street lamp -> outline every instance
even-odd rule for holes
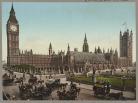
[[[125,90],[125,86],[126,80],[127,79],[126,76],[124,76],[121,78],[122,82],[122,90],[124,91]]]
[[[92,81],[95,85],[96,80],[95,75],[95,71],[97,71],[93,68],[92,80]]]
[[[52,78],[52,74],[51,70],[47,71],[49,72],[49,79]]]
[[[42,77],[42,73],[39,69],[39,73],[40,79],[40,81]]]

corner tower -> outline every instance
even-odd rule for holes
[[[87,41],[86,32],[85,35],[83,46],[83,52],[89,52],[89,47]]]
[[[16,17],[13,5],[13,2],[11,7],[9,19],[8,19],[6,27],[7,29],[7,64],[9,65],[14,64],[11,62],[15,61],[14,60],[13,61],[14,57],[19,55],[19,25],[17,20]]]
[[[133,34],[131,29],[130,33],[128,29],[122,34],[121,30],[120,33],[120,57],[126,57],[128,60],[128,65],[131,66],[132,64],[132,48],[133,40],[132,42]]]

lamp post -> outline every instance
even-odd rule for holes
[[[52,77],[52,73],[50,69],[49,71],[49,79],[53,78]]]
[[[92,81],[95,85],[96,79],[95,74],[96,70],[93,68],[92,80]]]
[[[54,71],[53,74],[53,78],[56,79],[56,71]]]
[[[122,90],[125,91],[125,87],[126,83],[125,85],[126,81],[126,78],[127,80],[126,76],[124,76],[121,78],[122,82]]]
[[[42,72],[40,70],[40,81],[42,77]]]

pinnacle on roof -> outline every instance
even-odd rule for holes
[[[52,49],[52,46],[50,41],[49,48],[50,49]]]

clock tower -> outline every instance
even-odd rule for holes
[[[12,65],[15,60],[14,60],[19,54],[19,26],[18,22],[16,18],[15,12],[13,7],[13,3],[10,11],[10,15],[9,18],[7,22],[6,29],[7,27],[7,63],[8,65]]]

